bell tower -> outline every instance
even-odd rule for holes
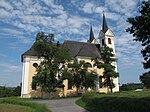
[[[102,29],[99,34],[100,44],[100,46],[102,46],[106,45],[111,48],[113,49],[114,55],[115,53],[114,40],[114,35],[112,31],[111,30],[110,28],[109,30],[107,23],[104,13],[103,14],[103,18]]]
[[[100,47],[101,47],[105,45],[113,49],[113,52],[115,56],[115,52],[114,39],[114,34],[111,30],[111,29],[108,28],[107,22],[103,11],[103,17],[102,30],[100,30],[99,37],[98,37],[100,40]],[[114,92],[119,91],[119,89],[118,78],[112,79],[115,81],[113,81],[115,85],[115,88],[113,90]],[[115,71],[118,72],[117,67],[117,63],[115,62],[113,63],[112,63],[115,67]]]

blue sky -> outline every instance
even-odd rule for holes
[[[97,38],[98,34],[101,29],[102,21],[102,12],[105,11],[105,14],[109,28],[113,31],[115,35],[115,39],[116,53],[118,60],[118,68],[120,75],[119,79],[121,84],[126,83],[135,83],[140,82],[139,77],[145,70],[143,69],[142,62],[143,59],[140,53],[141,48],[140,43],[135,42],[130,34],[125,32],[125,29],[130,26],[126,21],[128,17],[133,17],[138,15],[137,10],[138,3],[142,0],[0,0],[0,86],[16,86],[20,84],[21,80],[22,71],[21,54],[30,48],[35,40],[35,37],[38,32],[43,31],[47,33],[55,33],[55,39],[61,42],[65,40],[70,40],[81,41],[85,42],[89,39],[90,24],[92,24],[95,37]]]

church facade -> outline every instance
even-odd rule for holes
[[[115,54],[114,37],[114,35],[112,31],[108,27],[105,16],[103,13],[103,18],[102,29],[99,33],[99,35],[98,40],[99,38],[99,44],[94,36],[94,34],[91,25],[90,32],[90,36],[88,42],[80,42],[65,40],[63,44],[63,45],[67,46],[70,52],[72,57],[77,59],[79,61],[83,60],[84,61],[89,65],[88,70],[95,71],[97,72],[99,81],[97,81],[95,91],[98,92],[106,93],[108,92],[108,88],[106,87],[102,87],[102,82],[105,80],[102,78],[103,74],[103,69],[98,69],[98,68],[94,66],[94,62],[91,59],[96,57],[100,55],[99,52],[100,47],[106,44],[109,47],[113,49],[113,53]],[[40,64],[40,62],[44,59],[38,59],[33,48],[32,47],[24,53],[22,55],[22,61],[23,65],[22,70],[22,83],[21,96],[22,98],[39,97],[46,97],[49,95],[46,93],[42,93],[40,87],[32,87],[32,81],[36,72],[36,66]],[[63,89],[58,89],[55,93],[54,95],[57,96],[69,96],[74,95],[77,93],[77,89],[74,87],[70,87],[69,85],[69,81],[67,80],[63,81],[64,87]],[[113,88],[113,92],[115,92],[119,91],[119,85],[118,78],[114,78],[113,81],[115,85],[115,88]],[[115,66],[115,70],[117,73],[117,64],[116,62],[112,64]],[[82,89],[79,91],[83,91],[83,89]]]

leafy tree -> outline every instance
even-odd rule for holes
[[[144,1],[139,5],[138,9],[140,10],[138,10],[140,14],[139,15],[135,17],[131,17],[127,19],[127,23],[128,21],[132,26],[125,30],[131,34],[133,34],[134,40],[137,41],[141,42],[141,44],[143,47],[143,49],[141,51],[142,54],[144,59],[143,66],[145,69],[149,69],[150,67],[150,1]],[[147,72],[142,75],[144,76],[140,76],[140,80],[143,82],[146,87],[150,85],[146,85],[145,81],[143,80],[148,80],[148,78],[150,83],[150,78],[149,80],[150,74],[147,74],[150,72]],[[146,74],[148,75],[145,75]]]
[[[75,60],[74,58],[73,63],[69,63],[68,65],[69,71],[72,75],[72,78],[73,84],[77,89],[77,94],[79,89],[82,85],[83,79],[83,78],[87,72],[87,69],[83,68],[84,62],[85,61],[78,61],[76,58]]]
[[[83,87],[85,87],[85,89],[91,88],[92,90],[96,85],[96,83],[95,82],[97,78],[97,74],[96,73],[92,71],[93,72],[90,72],[86,73],[84,78],[83,79]]]
[[[3,87],[0,87],[0,97],[8,97],[12,96],[12,89],[9,88],[5,86],[1,86]]]
[[[55,92],[58,87],[60,87],[61,84],[62,86],[62,82],[59,80],[61,76],[58,75],[63,72],[63,70],[65,67],[65,63],[70,60],[70,56],[69,52],[67,48],[61,47],[61,46],[57,41],[57,44],[54,40],[54,34],[47,34],[47,35],[43,32],[39,32],[36,37],[36,41],[33,45],[33,47],[35,50],[37,54],[38,58],[43,58],[43,60],[37,68],[37,75],[36,73],[32,84],[36,83],[36,84],[42,88],[42,91],[46,92],[51,93]]]
[[[20,85],[16,87],[12,87],[0,86],[0,97],[7,97],[16,96],[20,96],[21,94],[21,86]]]
[[[144,47],[141,52],[143,56],[145,61],[143,63],[145,69],[150,68],[150,3],[149,1],[145,2],[147,1],[143,1],[141,5],[139,7],[139,11],[140,15],[135,17],[131,17],[127,19],[127,23],[128,21],[132,26],[125,30],[131,34],[133,34],[133,37],[135,37],[134,40],[137,41],[141,42],[143,47]]]
[[[120,91],[128,91],[132,90],[141,89],[143,88],[143,84],[139,83],[130,83],[126,84],[122,84],[120,87]]]
[[[114,59],[113,49],[106,46],[106,45],[102,47],[101,46],[99,53],[100,51],[101,56],[94,59],[93,59],[95,62],[95,66],[100,69],[103,68],[104,72],[103,71],[103,76],[104,80],[103,85],[104,86],[109,88],[112,93],[114,91],[112,90],[115,86],[113,82],[113,78],[115,78],[119,76],[119,74],[115,71],[115,67],[114,64],[116,61],[115,57]]]
[[[143,73],[144,74],[140,76],[140,78],[141,82],[145,85],[144,86],[146,89],[150,89],[150,70],[149,72]]]
[[[64,78],[65,79],[67,79],[71,81],[72,82],[72,86],[73,84],[77,89],[77,94],[79,89],[81,87],[82,87],[86,89],[95,87],[95,84],[96,76],[94,72],[89,72],[87,68],[85,67],[84,66],[85,62],[83,61],[79,61],[76,59],[74,59],[73,62],[68,64],[68,69],[66,70],[65,71],[62,75]]]
[[[16,87],[15,87],[13,91],[12,91],[14,96],[20,96],[21,94],[21,86],[20,85]]]

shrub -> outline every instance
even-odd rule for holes
[[[149,97],[150,91],[144,91],[142,92],[125,92],[109,94],[104,94],[92,93],[88,93],[82,96],[81,99],[86,105],[83,106],[92,112],[150,112],[150,95]]]

